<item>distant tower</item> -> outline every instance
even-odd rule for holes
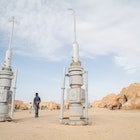
[[[65,69],[64,67],[62,87],[61,103],[60,120],[61,123],[73,125],[83,125],[88,124],[88,89],[87,78],[86,76],[85,89],[82,88],[83,84],[84,86],[83,75],[88,73],[82,69],[81,63],[79,60],[79,48],[78,44],[76,40],[76,15],[74,10],[72,9],[68,9],[71,10],[73,12],[74,20],[74,41],[72,47],[73,48],[72,53],[72,62],[68,70],[68,74],[66,74]],[[69,78],[69,87],[67,90],[67,101],[69,104],[69,116],[67,120],[63,120],[65,119],[63,112],[64,112],[64,101],[65,83],[65,76],[68,76]]]
[[[11,50],[12,41],[14,26],[14,16],[10,22],[12,22],[12,29],[10,37],[9,46],[8,51],[7,49],[6,54],[4,64],[1,71],[0,72],[0,121],[2,121],[11,120],[13,116],[14,104],[14,98],[13,100],[15,93],[16,84],[16,80],[15,79],[15,83],[13,93],[11,90],[12,80],[14,77],[14,75],[11,68],[12,48]],[[9,111],[9,104],[11,104],[11,114]],[[15,77],[16,79],[16,74],[15,73]]]

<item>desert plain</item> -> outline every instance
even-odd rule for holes
[[[59,123],[59,116],[60,110],[52,110],[54,111],[46,110],[40,110],[39,113],[39,118],[34,118],[34,110],[30,113],[29,114],[29,110],[21,111],[17,111],[14,113],[14,117],[13,121],[9,122],[0,122],[0,140],[140,140],[140,110],[113,110],[98,108],[93,108],[89,109],[89,124],[87,125],[82,126],[65,125]],[[68,115],[66,111],[64,115]]]

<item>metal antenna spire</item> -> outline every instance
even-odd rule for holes
[[[12,19],[8,22],[12,22],[12,28],[10,36],[9,45],[9,47],[7,51],[6,50],[6,54],[4,64],[4,68],[12,69],[11,68],[11,64],[12,52],[12,48],[11,50],[13,36],[14,26],[15,20],[13,16]]]
[[[72,58],[74,62],[79,62],[79,48],[78,44],[76,40],[76,14],[75,10],[71,9],[67,9],[70,10],[73,12],[74,20],[74,42],[72,46],[73,46],[73,49]]]
[[[76,42],[76,13],[74,9],[67,9],[70,10],[73,12],[74,20],[74,42]]]
[[[12,28],[10,36],[9,47],[10,50],[11,48],[13,35],[14,27],[15,20],[13,16],[12,19],[8,22],[12,22]]]

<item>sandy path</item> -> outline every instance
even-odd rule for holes
[[[121,111],[123,110],[113,111],[105,109],[90,109],[89,112],[89,125],[85,126],[75,126],[65,125],[59,124],[59,110],[53,111],[40,111],[40,117],[36,119],[35,117],[34,119],[34,112],[30,113],[28,112],[30,111],[21,111],[15,112],[14,122],[0,122],[0,140],[140,140],[140,110],[130,111]]]

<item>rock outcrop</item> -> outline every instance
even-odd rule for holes
[[[102,98],[102,100],[100,100],[93,102],[91,106],[93,107],[106,108],[111,108],[109,109],[113,108],[112,109],[120,106],[119,105],[119,104],[117,100],[117,95],[113,93],[110,94]]]
[[[27,110],[28,109],[28,105],[24,103],[24,102],[19,100],[15,100],[15,110]]]
[[[118,100],[122,105],[122,109],[130,110],[131,109],[140,109],[140,83],[134,83],[127,87],[122,89],[122,90],[118,96],[119,96]]]
[[[121,93],[117,95],[113,94],[110,94],[104,97],[102,100],[93,102],[92,105],[92,107],[106,108],[115,109],[123,109],[127,110],[134,109],[140,109],[140,83],[136,83],[132,84],[125,88],[123,88],[121,92],[119,92]]]
[[[46,109],[51,110],[55,110],[60,109],[60,104],[52,101],[48,102],[41,102],[40,105],[40,109],[43,110],[48,110]],[[27,110],[31,108],[31,109],[35,108],[33,106],[33,103],[29,102],[31,103],[27,103],[27,104],[20,100],[15,100],[15,110]],[[66,105],[67,107],[67,104]]]
[[[42,110],[46,109],[53,110],[60,109],[60,104],[59,104],[55,102],[41,102],[40,105],[40,109]]]

